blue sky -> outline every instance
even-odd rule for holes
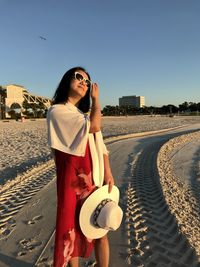
[[[192,102],[200,102],[200,15],[200,0],[194,0],[78,0],[74,1],[62,0],[0,0],[0,8],[1,12],[0,21],[0,85],[5,85],[13,83],[22,85],[34,94],[51,97],[64,73],[70,68],[79,65],[85,67],[91,75],[93,81],[99,84],[102,107],[106,105],[117,105],[119,97],[126,95],[145,95],[146,105],[161,106],[167,104],[177,105],[185,101]],[[39,39],[40,35],[46,37],[46,41]]]

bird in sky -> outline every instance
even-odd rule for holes
[[[41,36],[39,36],[40,39],[46,41],[47,39],[45,37]]]

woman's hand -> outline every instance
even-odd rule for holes
[[[99,96],[99,88],[97,84],[98,83],[92,83],[91,96],[92,100],[98,100]]]
[[[108,192],[110,193],[112,190],[112,188],[114,184],[114,179],[112,174],[110,170],[108,171],[105,170],[104,175],[104,184],[107,184],[108,186]]]

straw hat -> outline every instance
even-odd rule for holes
[[[87,238],[91,239],[95,239],[103,237],[110,230],[116,230],[120,225],[122,220],[123,214],[122,209],[118,206],[119,198],[119,189],[115,186],[113,186],[112,191],[108,194],[108,185],[104,185],[96,190],[86,199],[81,208],[79,218],[80,227],[83,233]]]

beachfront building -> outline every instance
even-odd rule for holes
[[[23,111],[23,102],[25,101],[29,104],[37,104],[42,103],[48,109],[51,105],[51,100],[48,98],[34,95],[29,93],[26,88],[20,85],[12,84],[10,84],[6,86],[0,86],[1,87],[0,94],[0,118],[4,117],[5,118],[9,118],[11,117],[10,112],[12,110],[19,110],[21,114]],[[3,115],[1,114],[4,113]]]
[[[143,96],[139,96],[134,95],[130,96],[123,96],[120,98],[119,99],[119,106],[130,106],[138,108],[144,107],[145,105],[145,97]]]

